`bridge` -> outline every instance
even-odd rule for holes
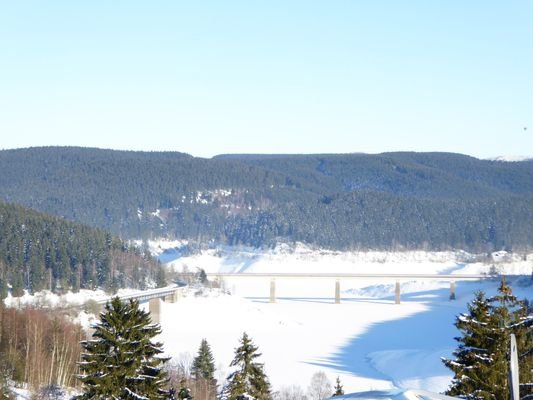
[[[168,287],[146,290],[124,295],[117,296],[122,300],[126,300],[135,299],[141,302],[149,301],[153,299],[161,299],[167,302],[173,303],[177,301],[180,296],[181,290],[178,285],[168,286]],[[104,304],[109,300],[103,300],[99,302]]]
[[[166,302],[175,303],[181,296],[182,287],[175,285],[166,287],[147,290],[117,296],[123,301],[126,301],[134,298],[140,302],[144,302],[148,301],[152,320],[155,323],[161,323],[160,302],[161,300]],[[111,298],[107,298],[102,300],[98,300],[97,303],[102,305],[107,303]]]
[[[401,301],[400,284],[400,280],[427,280],[450,281],[450,300],[455,300],[455,282],[465,280],[477,280],[486,278],[491,276],[484,274],[383,274],[361,273],[224,273],[217,272],[213,273],[207,273],[207,277],[211,279],[240,278],[270,279],[270,303],[276,303],[276,279],[335,279],[334,299],[336,304],[340,304],[340,299],[341,288],[340,284],[341,280],[354,279],[365,279],[395,281],[395,303],[399,305]]]
[[[335,279],[334,296],[334,304],[340,304],[341,300],[341,280],[360,279],[382,280],[395,282],[395,303],[400,304],[401,300],[400,285],[400,281],[427,280],[449,281],[450,285],[450,301],[455,299],[455,281],[487,279],[492,276],[484,274],[383,274],[361,273],[227,273],[215,272],[206,274],[209,279],[231,279],[235,278],[270,279],[270,303],[276,303],[276,280],[285,279]],[[181,296],[182,287],[176,285],[167,287],[142,291],[134,293],[118,296],[122,300],[136,299],[141,302],[149,301],[149,309],[154,323],[160,323],[160,300],[173,303],[179,300]],[[105,304],[109,299],[99,301],[100,304]]]

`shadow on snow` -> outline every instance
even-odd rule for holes
[[[343,372],[366,378],[390,380],[391,378],[378,371],[371,365],[368,355],[375,352],[390,351],[414,350],[428,353],[443,350],[442,356],[451,356],[445,349],[454,349],[458,343],[453,338],[459,334],[454,325],[456,316],[466,311],[466,303],[472,299],[474,292],[482,288],[486,290],[486,285],[479,282],[457,282],[456,293],[456,300],[449,300],[449,288],[443,288],[411,293],[402,294],[401,299],[402,303],[414,302],[426,304],[429,308],[426,310],[401,319],[395,319],[374,324],[361,334],[353,337],[335,353],[326,358],[305,362],[323,368],[333,368]],[[365,301],[373,301],[368,299],[348,298],[342,299],[342,303]],[[386,300],[389,304],[394,301],[394,296],[389,296],[381,299],[375,299],[377,303]],[[409,378],[409,370],[401,371],[404,378]],[[395,312],[393,307],[402,307],[402,304],[391,306],[391,313]],[[348,318],[357,318],[357,315],[349,315]],[[440,365],[440,360],[435,360],[435,364]],[[497,282],[490,286],[497,287]],[[412,376],[413,380],[418,377]]]

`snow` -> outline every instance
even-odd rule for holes
[[[514,162],[517,162],[528,161],[533,159],[533,157],[529,156],[519,155],[502,155],[504,156],[499,156],[487,159],[491,161]]]
[[[105,301],[110,297],[102,290],[94,290],[96,291],[82,289],[77,293],[69,292],[63,295],[58,295],[48,291],[44,291],[31,295],[26,290],[23,296],[14,298],[9,294],[7,298],[4,301],[7,307],[20,307],[28,305],[32,305],[45,308],[58,307],[65,307],[71,305],[81,305],[90,300],[99,301]],[[118,292],[119,295],[125,295],[138,292],[137,290],[131,289],[120,289]]]
[[[533,256],[500,252],[489,257],[459,252],[336,252],[299,245],[283,245],[267,250],[221,247],[206,250],[196,254],[189,254],[186,242],[148,242],[150,248],[170,269],[179,270],[185,267],[190,271],[201,268],[208,272],[282,272],[397,273],[456,274],[456,300],[449,301],[450,283],[444,280],[401,280],[401,304],[394,304],[395,279],[341,279],[341,304],[334,304],[335,279],[276,279],[276,304],[269,303],[270,279],[234,278],[223,281],[225,290],[186,288],[177,303],[162,303],[160,312],[162,332],[156,340],[163,341],[166,355],[176,360],[190,362],[197,352],[202,338],[207,340],[213,352],[219,385],[232,371],[229,366],[242,333],[246,331],[262,353],[260,359],[275,391],[296,385],[306,390],[314,373],[323,370],[333,384],[338,375],[346,393],[366,391],[386,391],[381,393],[396,393],[398,398],[410,398],[408,389],[443,392],[451,381],[451,372],[442,365],[441,357],[450,358],[457,344],[453,339],[458,333],[453,324],[457,316],[467,311],[466,304],[473,299],[476,290],[484,290],[488,297],[495,294],[499,283],[498,279],[485,279],[481,281],[461,281],[460,274],[500,272],[506,274],[515,294],[520,298],[533,298],[532,270]],[[82,293],[55,298],[49,292],[41,297],[52,303],[71,302],[82,303],[95,295],[98,300],[101,293]],[[89,326],[92,316],[81,312],[79,319],[84,326]],[[20,300],[6,299],[10,305],[33,301],[29,295]]]
[[[394,390],[419,389],[442,393],[451,381],[452,373],[443,366],[441,357],[450,358],[457,344],[453,339],[458,333],[453,324],[457,316],[466,311],[466,304],[477,290],[483,290],[489,295],[496,293],[499,282],[495,280],[460,281],[460,273],[489,273],[496,268],[499,272],[523,277],[508,279],[519,297],[533,297],[531,281],[532,255],[495,254],[484,263],[478,261],[482,257],[461,252],[405,252],[397,253],[375,252],[335,252],[299,246],[284,246],[265,251],[247,248],[233,249],[221,247],[186,256],[178,249],[163,252],[168,267],[177,270],[185,267],[190,271],[201,268],[208,272],[317,272],[428,273],[457,274],[455,302],[449,300],[449,281],[401,281],[402,304],[394,304],[394,280],[341,280],[342,304],[333,304],[335,279],[276,279],[276,304],[269,304],[270,279],[228,278],[223,284],[233,295],[227,295],[219,291],[205,292],[199,296],[193,291],[186,292],[177,303],[161,303],[162,337],[168,355],[178,359],[191,359],[196,353],[202,338],[208,339],[216,361],[219,383],[231,372],[228,367],[242,333],[246,330],[262,353],[261,359],[275,391],[296,384],[306,390],[315,371],[324,370],[332,383],[339,376],[346,392],[373,390]],[[158,242],[157,248],[166,247]]]

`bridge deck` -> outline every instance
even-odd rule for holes
[[[490,275],[482,274],[396,274],[383,274],[361,273],[207,273],[208,278],[213,278],[217,277],[222,278],[322,278],[345,279],[359,279],[363,278],[380,279],[425,279],[448,280],[475,280],[479,279],[490,278]]]
[[[167,296],[172,295],[180,288],[177,286],[168,287],[148,290],[138,292],[117,296],[122,300],[138,299],[141,302],[149,300],[155,298],[161,298]],[[113,296],[109,296],[111,297],[98,301],[98,303],[103,304],[107,303]]]

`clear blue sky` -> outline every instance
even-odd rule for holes
[[[376,152],[403,150],[460,152],[482,158],[500,155],[533,155],[533,2],[508,0],[332,1],[136,1],[132,0],[58,1],[2,1],[0,15],[0,149],[47,145],[71,145],[119,149],[183,151],[202,158],[222,153],[301,153]]]

